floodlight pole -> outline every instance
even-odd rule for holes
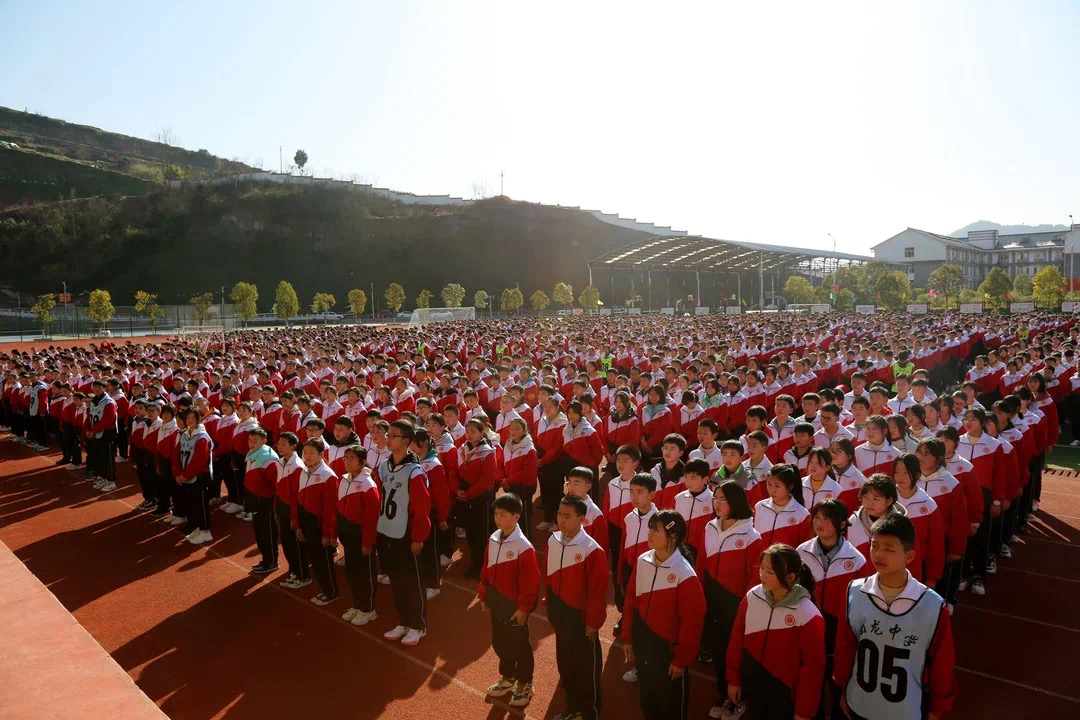
[[[761,310],[765,310],[764,295],[763,272],[763,251],[759,253],[759,283],[760,305]]]
[[[701,286],[700,271],[695,271],[696,283],[696,294],[695,301],[697,305],[700,305],[701,297]]]

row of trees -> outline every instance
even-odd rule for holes
[[[1066,292],[1066,281],[1055,266],[1044,266],[1032,277],[1018,275],[1012,282],[1002,268],[994,266],[975,290],[968,288],[962,269],[955,265],[943,265],[931,272],[925,289],[912,286],[904,272],[890,270],[882,263],[876,261],[860,267],[843,268],[825,276],[820,286],[815,287],[804,277],[796,275],[788,278],[783,289],[783,296],[791,303],[831,303],[837,310],[847,310],[858,304],[873,304],[888,310],[898,310],[911,303],[925,304],[937,310],[954,309],[963,303],[983,303],[988,310],[998,311],[1006,309],[1009,302],[1033,301],[1039,308],[1054,309],[1064,298],[1073,299],[1080,294]]]

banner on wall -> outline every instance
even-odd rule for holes
[[[871,305],[856,305],[855,308],[856,313],[861,314],[871,315],[875,314],[876,309],[875,305],[869,304]]]
[[[737,306],[725,306],[725,314],[730,315],[736,315],[741,314],[741,306],[735,305]]]
[[[642,314],[641,308],[628,308],[627,312],[630,316],[631,315],[637,316]]]
[[[961,303],[959,306],[959,312],[963,314],[976,314],[982,312],[982,303]]]
[[[669,315],[673,316],[675,313],[675,307],[665,307],[661,309],[661,314]]]
[[[1012,302],[1010,305],[1010,313],[1018,313],[1033,312],[1035,308],[1033,302]]]
[[[612,315],[612,309],[610,308],[600,308],[599,311],[599,315],[602,316],[608,316]]]
[[[699,306],[695,308],[695,315],[705,315],[710,314],[710,307],[706,306]]]
[[[907,304],[907,312],[911,314],[925,315],[928,311],[928,304]]]

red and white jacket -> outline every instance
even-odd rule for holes
[[[834,465],[833,470],[841,490],[839,498],[851,514],[861,505],[858,496],[866,478],[853,462],[841,473],[837,473],[837,469]]]
[[[739,606],[728,647],[726,676],[729,684],[741,687],[744,653],[754,660],[775,682],[788,688],[795,705],[795,714],[801,717],[813,717],[818,707],[825,666],[824,619],[806,591],[791,593],[780,603],[773,605],[767,598],[761,585],[757,585],[745,595]]]
[[[587,496],[585,498],[587,509],[586,514],[583,520],[582,527],[596,541],[607,556],[609,552],[609,534],[607,525],[603,511],[595,504],[591,497]]]
[[[946,469],[960,484],[963,489],[966,501],[966,507],[969,523],[977,524],[981,523],[984,509],[984,500],[978,479],[973,472],[974,468],[973,464],[956,452],[953,457],[946,460]]]
[[[866,577],[874,571],[873,567],[853,545],[842,537],[838,541],[839,546],[830,558],[821,547],[817,537],[800,544],[797,550],[814,577],[813,599],[818,608],[834,622],[844,617],[847,585],[855,578]],[[828,646],[832,646],[832,639],[828,639]]]
[[[374,548],[377,538],[377,528],[381,504],[380,491],[372,479],[370,469],[366,467],[355,477],[347,473],[342,475],[338,481],[336,497],[336,514],[349,522],[360,527],[363,548]],[[335,538],[339,519],[334,520]]]
[[[298,478],[297,491],[289,500],[292,517],[298,519],[301,508],[319,521],[323,537],[336,537],[337,489],[338,477],[325,462],[321,461],[313,470],[302,464]]]
[[[655,451],[659,451],[665,437],[676,429],[670,409],[666,406],[662,406],[651,416],[647,415],[646,410],[649,406],[645,405],[640,409],[643,439],[647,445]]]
[[[989,491],[992,500],[1006,501],[1006,487],[1008,483],[1004,453],[998,440],[985,432],[976,440],[968,434],[961,435],[955,452],[973,465],[973,473],[981,488]]]
[[[514,419],[523,420],[519,414],[514,410],[504,413],[500,412],[495,418],[495,430],[499,435],[501,444],[505,446],[509,440],[510,424]]]
[[[536,551],[518,526],[505,538],[498,529],[490,536],[486,549],[485,560],[477,590],[478,598],[487,604],[494,617],[503,622],[518,610],[527,614],[534,610],[538,600],[540,575]]]
[[[643,514],[636,508],[632,508],[624,517],[623,524],[622,547],[620,551],[620,557],[617,578],[619,582],[627,582],[638,558],[642,554],[648,550],[648,523],[657,511],[656,505],[651,505],[648,511]]]
[[[935,501],[942,516],[946,540],[946,552],[950,554],[962,555],[965,551],[969,533],[969,523],[966,507],[966,497],[962,486],[944,466],[933,473],[920,477],[919,486]]]
[[[701,640],[706,607],[702,586],[691,564],[678,550],[663,562],[658,563],[653,549],[640,556],[631,574],[627,588],[623,612],[623,618],[640,618],[647,628],[646,632],[668,642],[671,652],[671,666],[686,669],[696,658]],[[631,642],[636,622],[623,622],[622,635],[624,642]]]
[[[908,569],[916,579],[930,586],[935,585],[942,575],[945,559],[945,517],[935,501],[922,488],[917,488],[914,495],[908,499],[900,498],[908,518],[912,523],[916,532],[915,559]]]
[[[446,472],[439,458],[436,450],[432,448],[431,452],[424,458],[420,459],[420,464],[428,478],[428,488],[436,520],[440,522],[447,522],[450,514],[451,500],[451,494]]]
[[[618,474],[608,482],[603,502],[603,510],[609,525],[617,528],[622,534],[625,530],[625,519],[627,515],[633,509],[630,497],[630,479],[624,480]]]
[[[575,428],[568,421],[562,428],[563,439],[562,444],[562,452],[577,465],[596,470],[604,454],[599,435],[589,422],[582,418]]]
[[[713,493],[706,485],[701,492],[695,495],[688,489],[681,492],[675,496],[673,506],[686,522],[687,528],[686,541],[694,548],[698,555],[703,554],[704,533],[706,525],[715,517],[713,509]]]
[[[870,528],[875,520],[869,516],[864,508],[861,507],[848,518],[848,526],[846,534],[846,540],[862,554],[867,563],[871,564],[870,551]],[[890,507],[889,513],[907,514],[902,506],[895,503]]]
[[[697,555],[696,570],[705,588],[710,609],[719,612],[732,621],[739,602],[749,589],[759,582],[758,572],[761,552],[765,549],[761,536],[754,528],[752,518],[738,520],[726,530],[722,530],[720,518],[715,518],[706,525],[703,535],[703,550]]]
[[[243,485],[246,490],[261,498],[274,498],[277,476],[277,464],[278,456],[270,447],[263,446],[269,452],[261,452],[254,460],[248,457],[249,453],[245,456],[245,474],[243,480]]]
[[[549,419],[544,415],[537,421],[534,441],[538,456],[538,466],[543,467],[557,461],[562,456],[563,434],[563,429],[568,423],[564,415],[560,414],[553,419]]]
[[[275,472],[275,494],[279,501],[289,505],[293,505],[295,496],[298,491],[300,473],[304,466],[297,451],[288,458],[279,458]],[[282,528],[283,533],[286,528]]]
[[[812,536],[809,511],[792,497],[788,501],[782,508],[777,507],[770,496],[754,505],[754,526],[762,538],[764,548],[776,543],[785,543],[794,548]]]
[[[802,485],[803,499],[806,507],[812,509],[817,503],[827,499],[835,498],[839,499],[842,493],[842,488],[837,481],[828,475],[826,475],[820,488],[815,492],[812,487],[810,475],[808,475],[802,478]]]
[[[471,448],[468,442],[458,448],[459,489],[465,492],[465,500],[471,500],[487,493],[494,492],[498,476],[498,469],[495,449],[488,443],[482,441],[477,447]]]
[[[606,619],[606,600],[609,570],[605,556],[599,544],[583,529],[570,539],[565,539],[561,532],[555,532],[549,537],[546,552],[545,596],[548,608],[548,616],[554,624],[568,619],[582,620],[587,627],[599,629]]]
[[[883,473],[892,478],[894,461],[899,457],[900,453],[896,448],[886,443],[873,447],[868,441],[855,448],[854,463],[860,472],[867,478],[876,473]]]

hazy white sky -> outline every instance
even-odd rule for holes
[[[476,180],[498,193],[500,169],[506,173],[506,192],[511,198],[599,209],[715,237],[830,248],[832,232],[840,249],[858,253],[908,226],[947,233],[980,218],[1005,223],[1067,223],[1069,212],[1080,218],[1080,99],[1080,2],[1057,2],[644,3],[620,2],[309,2],[186,2],[162,11],[160,3],[0,1],[0,104],[149,138],[163,125],[173,128],[183,146],[277,168],[279,144],[288,158],[302,146],[315,174],[353,175],[393,189],[470,196]]]

